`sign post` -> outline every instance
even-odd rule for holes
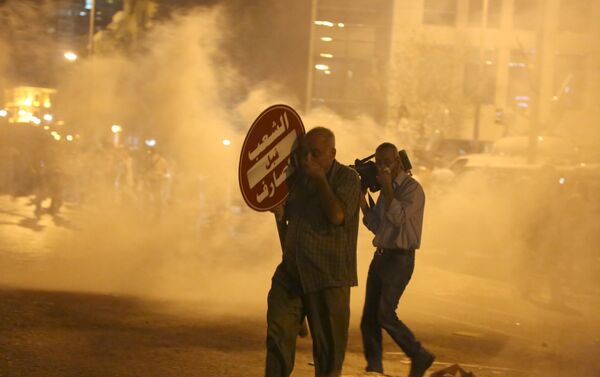
[[[250,207],[257,211],[268,211],[284,203],[294,182],[294,174],[297,168],[294,162],[294,153],[299,144],[301,137],[306,133],[300,117],[295,110],[286,105],[278,104],[270,107],[263,111],[253,123],[245,139],[240,156],[239,169],[239,183],[243,198]],[[286,227],[284,223],[276,221],[281,245],[283,251]],[[303,337],[308,335],[306,320],[303,318],[299,335]]]

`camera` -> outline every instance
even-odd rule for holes
[[[371,160],[376,154],[374,154],[362,159],[356,159],[354,165],[350,166],[359,173],[361,181],[361,189],[364,190],[368,189],[372,192],[377,192],[382,188],[376,178],[378,173],[378,171],[375,162]],[[400,168],[405,171],[411,176],[412,165],[406,151],[404,149],[399,151],[400,164]]]
[[[401,166],[402,169],[412,176],[412,172],[411,171],[413,168],[409,158],[405,149],[399,151],[399,154]]]
[[[371,192],[375,192],[379,191],[381,187],[377,181],[376,177],[378,172],[375,163],[371,159],[375,156],[374,154],[362,159],[356,159],[354,165],[350,166],[357,171],[360,177],[361,183],[361,190],[369,189]]]

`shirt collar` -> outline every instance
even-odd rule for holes
[[[401,186],[404,181],[408,178],[408,174],[400,174],[400,172],[394,180],[393,183],[394,184],[396,188],[397,187]]]

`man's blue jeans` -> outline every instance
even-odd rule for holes
[[[399,253],[377,251],[370,265],[367,280],[365,301],[361,323],[361,329],[364,353],[367,363],[367,371],[373,371],[383,373],[382,354],[382,329],[386,330],[391,337],[411,360],[421,349],[421,345],[410,330],[396,315],[396,308],[405,289],[411,278],[414,269],[415,257],[414,251],[407,251]]]

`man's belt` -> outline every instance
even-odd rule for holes
[[[407,249],[393,248],[377,248],[376,253],[381,255],[385,254],[394,255],[410,255],[414,253],[414,250]]]

